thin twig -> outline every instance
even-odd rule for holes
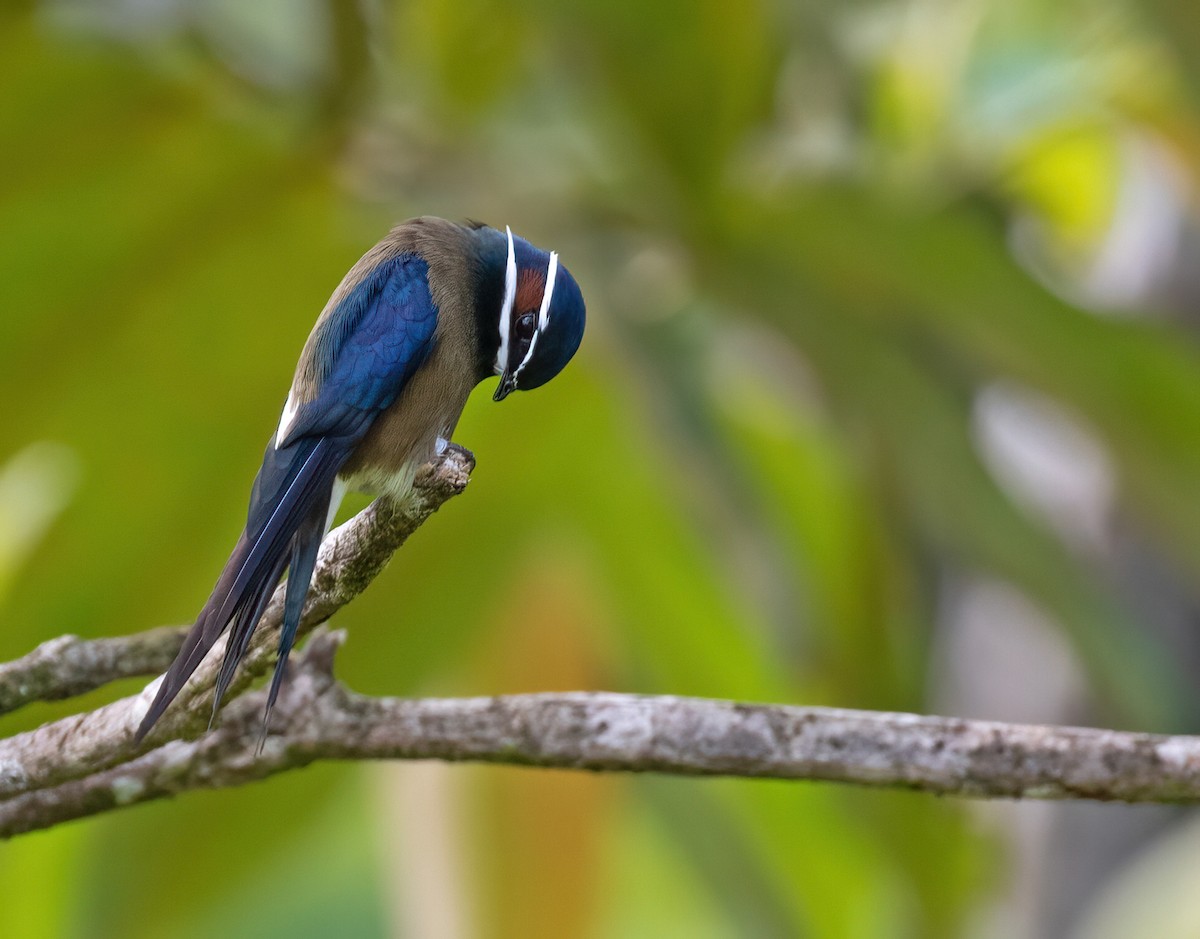
[[[87,640],[69,634],[46,641],[22,658],[0,665],[0,715],[16,710],[32,702],[58,700],[85,693],[120,679],[155,675],[164,671],[170,664],[181,645],[187,630],[185,626],[167,626],[128,636]]]

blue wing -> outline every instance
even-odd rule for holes
[[[296,412],[279,444],[282,448],[305,436],[326,435],[340,436],[354,433],[364,417],[369,421],[389,405],[431,351],[436,312],[428,285],[427,262],[413,255],[402,255],[380,264],[346,296],[333,312],[318,325],[301,361],[292,391]]]
[[[213,591],[166,675],[136,735],[141,740],[176,696],[224,630],[234,624],[216,685],[214,712],[286,567],[289,571],[279,657],[267,708],[275,701],[325,529],[334,478],[378,415],[391,405],[433,348],[437,311],[429,291],[427,263],[413,255],[399,255],[376,265],[316,327],[299,365],[291,397],[296,407],[282,440],[271,439],[253,487],[246,526]]]

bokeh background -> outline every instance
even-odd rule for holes
[[[344,271],[394,221],[420,213],[486,219],[560,251],[589,298],[589,332],[576,362],[547,389],[494,406],[481,388],[456,434],[480,459],[471,488],[420,531],[370,591],[336,619],[350,633],[339,674],[364,693],[450,695],[593,688],[1200,732],[1200,356],[1195,345],[1200,297],[1200,8],[1186,0],[582,0],[41,0],[3,0],[0,28],[0,660],[66,631],[96,637],[191,621],[239,531],[249,486],[310,324]],[[1184,809],[970,802],[827,785],[605,777],[487,767],[328,765],[231,792],[199,793],[0,844],[0,935],[19,937],[1064,937],[1200,935],[1200,818]],[[140,687],[134,683],[0,721],[6,734]]]

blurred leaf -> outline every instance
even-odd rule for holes
[[[0,467],[0,600],[5,596],[15,574],[28,553],[35,547],[49,525],[68,503],[76,482],[78,471],[72,452],[62,447],[43,443],[30,446]]]
[[[782,52],[772,32],[772,10],[757,0],[741,4],[732,16],[728,5],[712,0],[671,0],[650,5],[631,0],[601,0],[578,7],[564,24],[580,54],[600,68],[603,78],[622,100],[645,145],[667,167],[681,187],[673,207],[685,218],[693,200],[704,202],[707,188],[719,182],[725,164],[743,142],[745,134],[768,115],[771,76]]]
[[[1168,660],[1142,641],[1104,593],[1092,585],[1048,532],[1016,510],[983,469],[968,436],[966,402],[959,389],[939,387],[935,355],[944,343],[980,373],[1016,376],[1078,406],[1105,432],[1137,498],[1171,499],[1157,520],[1196,552],[1195,505],[1184,496],[1200,476],[1184,481],[1175,474],[1197,460],[1200,444],[1200,395],[1193,352],[1145,328],[1087,317],[1051,297],[998,253],[983,246],[980,226],[963,214],[932,217],[866,207],[865,194],[828,189],[799,198],[789,212],[781,201],[735,219],[740,240],[728,242],[713,264],[714,286],[743,302],[750,296],[802,345],[817,367],[844,420],[867,431],[912,523],[936,544],[971,564],[991,569],[1021,585],[1061,619],[1122,709],[1141,726],[1164,728],[1190,708],[1182,700],[1182,681]],[[790,271],[791,291],[762,275]]]

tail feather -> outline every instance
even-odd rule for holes
[[[228,591],[233,578],[245,559],[250,547],[244,532],[226,564],[209,599],[186,636],[182,647],[161,681],[159,689],[135,736],[135,742],[141,741],[179,693],[217,639],[225,626],[215,624],[216,609]]]
[[[269,445],[253,491],[247,526],[217,581],[213,591],[163,679],[156,696],[134,737],[139,743],[159,719],[230,623],[234,624],[218,679],[213,713],[247,649],[251,637],[290,559],[296,574],[289,578],[287,608],[302,607],[321,540],[333,482],[357,438],[306,438],[278,451]],[[287,643],[281,642],[281,654],[286,656],[298,625],[300,611],[296,609]],[[314,540],[312,520],[319,516],[321,528]]]
[[[330,501],[328,497],[314,505],[294,538],[292,556],[289,568],[278,656],[270,687],[264,718],[264,735],[269,723],[270,713],[278,695],[286,668],[287,659],[295,639],[309,586],[325,531]]]
[[[319,498],[321,488],[331,488],[340,460],[329,474],[321,473],[322,458],[330,452],[331,440],[321,437],[311,448],[297,444],[298,452],[291,462],[300,464],[288,476],[283,491],[252,516],[246,530],[248,535],[252,532],[250,551],[238,571],[216,614],[222,630],[235,615],[238,607],[246,604],[251,585],[261,584],[281,554],[285,552],[308,506],[314,498]]]
[[[220,705],[235,674],[237,666],[245,655],[256,626],[271,599],[287,565],[287,552],[280,552],[275,565],[250,586],[247,599],[253,599],[254,603],[244,603],[238,607],[233,618],[225,655],[216,680],[210,720],[210,727],[215,721]]]

